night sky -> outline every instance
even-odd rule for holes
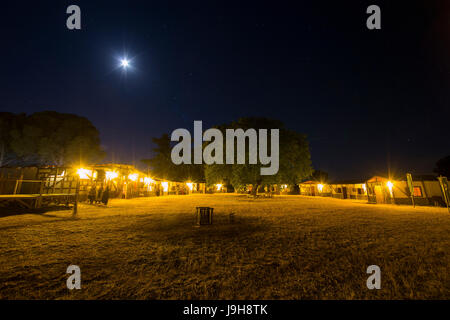
[[[308,135],[314,168],[329,172],[331,178],[358,178],[391,172],[431,173],[436,161],[450,153],[450,6],[444,1],[299,1],[292,2],[206,1],[54,1],[10,1],[2,3],[0,27],[1,42],[0,111],[32,113],[47,110],[79,114],[91,120],[101,133],[102,145],[108,154],[106,160],[140,165],[140,159],[151,157],[151,138],[181,127],[193,132],[193,120],[203,120],[204,129],[247,116],[263,116],[281,120],[290,128]],[[81,6],[82,29],[73,31],[66,29],[66,9],[71,3]],[[366,29],[366,7],[371,4],[380,5],[382,15],[382,30]],[[132,68],[125,73],[118,66],[120,58],[125,55],[131,59]]]

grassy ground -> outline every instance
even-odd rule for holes
[[[71,218],[70,211],[56,211],[39,214],[12,215],[0,217],[0,299],[120,299],[390,299],[450,298],[450,216],[444,208],[415,208],[404,206],[376,205],[327,198],[290,196],[251,200],[238,195],[195,195],[191,196],[174,196],[111,201],[107,208],[81,205],[78,218]],[[195,206],[210,206],[215,208],[215,224],[211,226],[194,227]],[[66,287],[66,269],[71,263],[81,267],[82,289],[69,291]],[[368,290],[366,268],[373,264],[381,266],[381,290]],[[230,212],[236,212],[236,221],[232,225],[228,219]]]

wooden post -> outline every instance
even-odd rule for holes
[[[421,183],[423,188],[423,197],[426,198],[428,206],[429,205],[431,204],[430,200],[428,196],[428,193],[426,189],[425,183],[422,179]]]
[[[62,194],[66,193],[64,192],[65,188],[65,175],[63,176],[61,176],[60,183],[60,191],[58,193]],[[64,173],[64,169],[62,169],[61,175],[63,171]]]
[[[439,182],[443,200],[445,201],[449,214],[450,212],[450,208],[449,204],[450,200],[449,198],[450,194],[449,189],[449,184],[447,178],[448,177],[444,177],[441,175],[438,177],[437,178]]]
[[[68,180],[69,182],[69,188],[68,192],[69,194],[72,193],[72,187],[73,179],[71,178],[66,178],[70,180]],[[66,176],[67,177],[67,173]]]
[[[407,173],[406,176],[406,182],[407,188],[409,191],[413,207],[415,208],[414,191],[413,179],[411,174],[409,173]]]
[[[57,170],[53,172],[54,174],[53,180],[52,193],[53,194],[55,193],[56,181],[57,174],[58,172],[58,168],[55,169]],[[50,172],[52,172],[51,170]]]
[[[80,180],[78,177],[76,187],[75,200],[73,210],[72,216],[76,216],[77,215],[78,205],[79,196],[80,186]]]
[[[43,179],[40,184],[40,187],[39,196],[36,201],[35,206],[36,209],[41,207],[42,203],[42,198],[44,182]]]
[[[17,186],[17,193],[18,191],[20,195],[20,193],[22,188],[22,183],[24,176],[23,170],[25,169],[21,168],[21,172],[19,180]]]
[[[16,195],[17,193],[18,186],[19,180],[16,180],[15,188],[14,189],[14,193],[12,194]]]

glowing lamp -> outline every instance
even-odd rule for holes
[[[149,177],[145,177],[144,179],[144,183],[147,185],[149,185],[155,181],[153,179]]]
[[[111,171],[107,171],[105,174],[107,180],[112,180],[117,178],[118,177],[118,173],[116,172]]]
[[[139,175],[136,173],[132,174],[129,174],[128,179],[135,182],[138,180]]]
[[[216,184],[217,191],[221,191],[223,185],[221,184]]]
[[[390,181],[388,181],[387,184],[387,186],[389,190],[391,197],[393,197],[393,190],[392,192],[393,188],[393,183]]]
[[[193,189],[193,183],[186,183],[186,184],[191,192]]]
[[[164,193],[165,192],[168,192],[168,188],[169,188],[168,182],[161,182],[161,184],[163,188]]]
[[[77,171],[77,173],[82,180],[87,180],[91,178],[92,174],[92,170],[88,170],[83,168],[79,168]]]
[[[322,184],[318,184],[317,187],[319,192],[322,192],[323,190],[324,185]]]

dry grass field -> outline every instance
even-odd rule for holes
[[[67,210],[35,214],[7,215],[0,216],[0,299],[450,299],[450,214],[443,208],[413,208],[409,206],[374,205],[347,200],[293,196],[281,196],[270,199],[252,199],[236,195],[194,195],[145,198],[130,200],[112,200],[108,208],[82,205],[76,218]],[[195,206],[210,206],[215,208],[215,220],[212,226],[195,227]],[[82,289],[69,291],[66,287],[66,268],[73,263],[81,268]],[[366,268],[373,264],[381,267],[381,290],[368,290]],[[236,212],[235,223],[229,223],[229,212]]]

